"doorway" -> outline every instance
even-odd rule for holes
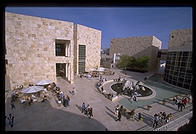
[[[61,78],[67,79],[66,74],[66,63],[56,63],[56,77],[63,77]]]

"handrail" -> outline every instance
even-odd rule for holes
[[[168,123],[160,127],[153,130],[154,131],[161,131],[165,129],[167,130],[168,126],[175,123],[175,122],[179,122],[179,120],[180,120],[186,116],[193,113],[192,112],[192,111],[188,113],[172,121],[171,121]]]

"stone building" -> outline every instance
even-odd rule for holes
[[[47,79],[56,82],[59,75],[71,83],[75,82],[74,81],[74,74],[78,74],[90,70],[90,68],[95,68],[100,67],[100,63],[101,35],[101,31],[95,29],[65,21],[36,17],[18,14],[7,12],[5,12],[5,27],[6,63],[6,80],[9,80],[10,88],[13,89],[17,85],[28,85],[28,83],[32,82],[34,83],[40,80]]]
[[[144,36],[142,37],[136,37],[120,38],[116,38],[111,40],[110,49],[110,56],[113,56],[114,54],[114,53],[122,55],[126,55],[133,56],[136,58],[140,57],[141,56],[149,56],[150,59],[148,65],[148,70],[157,70],[159,67],[159,62],[157,58],[157,56],[159,49],[161,49],[162,42],[154,36]]]
[[[175,30],[171,31],[169,39],[168,49],[168,53],[166,62],[166,66],[165,71],[164,80],[171,84],[175,85],[176,86],[188,89],[191,89],[192,82],[193,78],[192,71],[192,38],[193,34],[192,33],[192,29],[185,29],[181,30]]]

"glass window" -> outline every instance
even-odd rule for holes
[[[56,39],[55,43],[56,51],[56,56],[65,56],[65,44],[59,43],[58,43]]]
[[[189,52],[183,52],[183,57],[186,56],[186,58],[189,54]]]

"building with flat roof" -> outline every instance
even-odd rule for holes
[[[166,63],[165,73],[164,76],[164,80],[173,85],[184,88],[189,89],[191,89],[192,82],[193,78],[192,71],[192,29],[184,29],[182,30],[175,30],[171,31],[169,39],[168,52]]]
[[[75,82],[74,81],[74,75],[76,75],[88,71],[92,68],[100,67],[100,61],[101,57],[100,53],[101,47],[101,31],[96,29],[91,28],[70,22],[30,16],[18,14],[7,12],[5,12],[5,27],[6,65],[6,74],[5,76],[10,86],[9,88],[13,89],[17,85],[27,85],[32,82],[34,83],[40,80],[47,79],[56,82],[59,75],[71,83]]]
[[[137,58],[141,56],[148,56],[150,60],[149,61],[148,66],[148,70],[158,70],[159,66],[159,61],[157,58],[158,52],[161,48],[162,43],[159,39],[154,36],[144,36],[140,37],[136,37],[120,38],[116,38],[111,40],[110,49],[110,56],[113,56],[116,52],[116,54],[133,56],[133,57]]]

